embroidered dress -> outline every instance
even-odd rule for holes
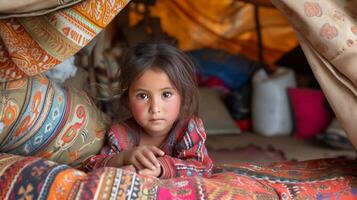
[[[159,162],[162,167],[162,174],[160,178],[167,178],[187,176],[199,176],[210,177],[213,165],[212,160],[209,158],[207,150],[205,146],[206,135],[202,120],[197,117],[194,117],[190,119],[174,125],[167,139],[159,148],[165,152],[163,157],[158,157]],[[88,171],[99,168],[104,167],[109,159],[113,156],[128,149],[139,146],[140,142],[140,137],[138,125],[132,120],[129,120],[124,123],[115,125],[110,128],[107,135],[108,139],[107,144],[102,149],[100,154],[91,157],[83,164],[82,168]]]

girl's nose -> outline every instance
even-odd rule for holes
[[[160,113],[160,105],[159,107],[160,101],[158,99],[154,98],[153,98],[151,102],[150,108],[150,112],[154,114],[156,113]]]

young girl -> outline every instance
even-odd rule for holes
[[[213,165],[208,155],[205,145],[206,136],[202,121],[197,117],[198,107],[198,93],[193,63],[182,51],[168,44],[151,42],[137,44],[123,56],[120,75],[120,86],[123,91],[120,101],[131,112],[131,117],[123,122],[112,126],[109,131],[108,138],[108,145],[102,149],[101,154],[92,157],[86,162],[84,167],[88,170],[105,166],[118,167],[134,170],[141,174],[164,178],[169,178],[183,176],[210,176]]]

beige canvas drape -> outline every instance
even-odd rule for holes
[[[13,17],[23,17],[36,16],[46,14],[54,11],[60,9],[70,6],[71,6],[84,0],[20,0],[14,1],[4,0],[0,0],[0,19],[3,19]]]
[[[357,124],[357,9],[357,0],[316,0],[312,1],[302,0],[298,1],[292,0],[271,0],[274,4],[287,18],[294,27],[300,43],[315,75],[336,115],[343,127],[347,132],[349,138],[355,147],[357,147],[357,127],[354,125]]]

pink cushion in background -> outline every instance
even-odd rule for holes
[[[310,138],[325,130],[328,125],[332,119],[333,115],[332,111],[328,107],[326,99],[322,91],[317,89],[295,88],[288,88],[288,94],[290,101],[293,117],[294,123],[294,127],[293,136],[299,138]]]

